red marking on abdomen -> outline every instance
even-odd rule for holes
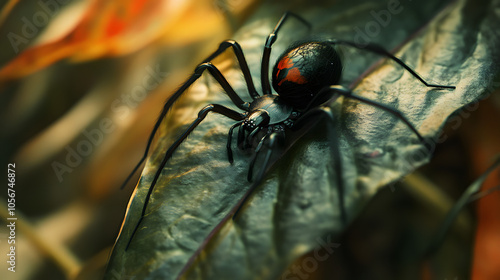
[[[280,60],[277,66],[278,70],[277,75],[276,73],[276,78],[278,78],[280,71],[286,69],[288,70],[284,78],[278,83],[279,87],[285,81],[289,81],[298,84],[303,84],[307,83],[307,79],[301,75],[300,70],[295,67],[294,69],[294,64],[292,60],[288,57],[284,57],[284,58]]]

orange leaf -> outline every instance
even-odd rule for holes
[[[497,263],[500,258],[500,218],[500,192],[496,191],[478,200],[477,205],[477,216],[478,222],[474,249],[471,279],[500,279],[500,268]],[[498,126],[497,122],[500,117],[500,110],[492,105],[493,101],[491,96],[490,99],[479,103],[479,110],[473,114],[471,122],[466,122],[467,126],[464,130],[464,135],[468,141],[471,156],[474,168],[474,175],[477,177],[489,167],[494,156],[500,154],[500,131],[490,128]],[[481,193],[500,184],[500,171],[497,170],[488,177],[481,188]]]
[[[186,11],[187,4],[192,4],[191,1],[176,2],[172,0],[126,0],[100,1],[96,0],[90,5],[83,18],[69,34],[55,41],[29,48],[11,61],[0,70],[0,81],[16,79],[30,74],[65,58],[81,61],[106,56],[126,54],[135,51],[157,39],[168,29],[171,23],[176,20],[179,13]]]

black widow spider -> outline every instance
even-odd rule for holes
[[[170,146],[157,170],[147,193],[141,215],[126,246],[128,248],[145,215],[148,203],[155,185],[166,163],[179,146],[210,112],[218,113],[237,122],[229,128],[227,147],[228,161],[233,163],[233,156],[231,146],[233,130],[238,128],[237,144],[241,150],[254,149],[248,172],[248,181],[253,180],[253,169],[258,154],[266,147],[262,168],[256,178],[254,186],[258,185],[263,179],[274,149],[283,144],[287,130],[296,130],[315,116],[324,115],[332,121],[333,117],[328,106],[320,106],[338,94],[371,105],[391,113],[402,121],[423,141],[423,138],[414,126],[397,110],[380,103],[353,94],[350,90],[338,85],[342,71],[342,62],[334,46],[343,45],[365,50],[388,57],[403,67],[426,86],[431,87],[455,89],[455,86],[448,86],[429,84],[407,65],[380,46],[375,44],[360,46],[353,42],[341,40],[313,41],[299,42],[288,48],[278,59],[272,71],[272,86],[278,95],[272,94],[268,76],[271,48],[277,38],[277,33],[288,18],[292,16],[310,28],[310,24],[303,18],[287,11],[281,18],[265,42],[261,67],[261,80],[263,95],[259,95],[255,88],[242,48],[236,41],[228,40],[221,43],[218,49],[197,66],[193,74],[167,101],[149,137],[144,154],[123,185],[122,189],[146,158],[155,134],[167,113],[177,99],[207,70],[212,75],[232,101],[243,113],[239,112],[218,104],[210,104],[204,107],[182,135]],[[242,71],[252,102],[246,102],[241,99],[218,69],[210,62],[231,46]],[[344,209],[342,180],[338,179],[339,198],[342,220],[346,220]],[[341,174],[340,160],[338,150],[335,162],[337,174]],[[237,205],[241,205],[251,191]]]

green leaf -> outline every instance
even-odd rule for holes
[[[235,148],[235,161],[232,165],[227,162],[226,145],[228,129],[235,122],[220,116],[210,115],[179,148],[163,170],[148,205],[147,213],[128,250],[125,247],[138,220],[153,176],[166,150],[206,104],[215,103],[234,107],[229,100],[209,78],[204,82],[197,82],[176,105],[162,125],[154,151],[147,163],[128,210],[126,218],[109,263],[105,279],[112,279],[117,275],[142,279],[174,279],[182,272],[188,279],[277,279],[295,258],[317,247],[329,248],[326,252],[332,253],[340,245],[334,242],[346,227],[340,219],[338,193],[328,137],[325,132],[325,123],[321,122],[296,143],[274,166],[264,182],[257,187],[236,218],[219,225],[252,185],[245,180],[250,157]],[[339,149],[342,156],[346,209],[349,221],[353,220],[370,198],[382,187],[388,187],[431,159],[427,149],[433,149],[448,118],[459,110],[491,93],[498,73],[499,37],[495,28],[500,22],[492,2],[457,1],[443,8],[443,4],[432,1],[400,2],[396,13],[387,5],[395,1],[350,1],[326,6],[265,3],[234,37],[243,47],[255,81],[259,86],[260,57],[265,39],[285,9],[297,12],[313,24],[312,33],[325,38],[360,40],[362,31],[370,41],[391,49],[405,41],[395,54],[431,83],[457,86],[456,90],[428,88],[392,61],[384,60],[358,80],[353,90],[356,94],[388,105],[401,111],[428,141],[424,146],[400,120],[377,108],[342,98],[331,105],[337,119],[335,126],[339,135]],[[362,74],[377,57],[362,51],[343,48],[344,75],[342,84],[347,85]],[[299,23],[292,20],[281,30],[272,55],[271,62],[294,40],[303,39],[307,30]],[[223,73],[244,100],[250,100],[238,67],[235,63]],[[381,11],[390,13],[385,21],[376,19],[388,14]]]

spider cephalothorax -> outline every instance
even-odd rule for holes
[[[236,127],[240,126],[240,130],[238,132],[238,147],[243,150],[251,148],[256,148],[261,141],[265,139],[265,135],[273,133],[279,133],[280,137],[284,137],[285,128],[292,128],[295,121],[301,113],[288,103],[283,101],[278,95],[265,95],[255,99],[249,106],[248,112],[245,116],[243,121],[235,124],[230,130],[228,144],[227,146],[228,150],[229,161],[232,162],[231,139],[232,130]],[[249,180],[251,180],[251,170],[249,173]],[[254,167],[251,165],[250,169]]]

